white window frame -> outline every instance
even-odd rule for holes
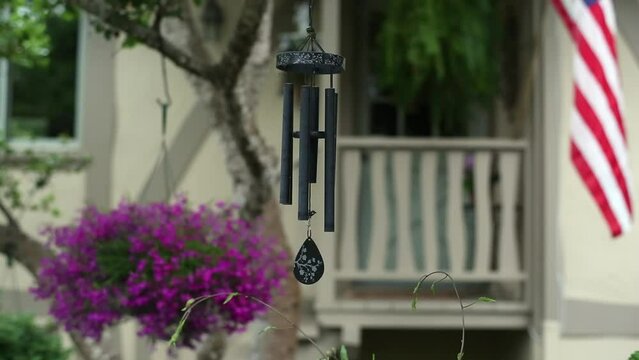
[[[82,140],[82,131],[84,112],[84,98],[86,86],[85,82],[87,65],[86,62],[87,34],[89,27],[88,18],[82,11],[78,16],[78,34],[76,76],[75,97],[74,136],[70,139],[37,138],[32,140],[22,139],[12,139],[8,142],[15,150],[19,151],[30,150],[40,152],[59,152],[80,151]],[[0,131],[3,137],[7,137],[8,103],[9,86],[8,79],[9,65],[7,59],[0,59]]]

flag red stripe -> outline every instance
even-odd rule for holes
[[[577,110],[597,140],[605,156],[609,163],[617,183],[623,195],[627,207],[630,213],[632,213],[632,206],[628,187],[626,183],[626,179],[623,173],[605,132],[597,116],[578,86],[575,84],[574,89],[575,105]]]
[[[575,29],[575,39],[579,53],[595,78],[600,84],[609,104],[611,110],[617,122],[620,131],[624,139],[627,140],[624,126],[616,97],[606,80],[605,73],[601,64],[587,42],[578,29]]]
[[[613,237],[620,235],[622,231],[621,227],[611,208],[600,184],[597,178],[581,152],[571,138],[571,158],[574,165],[581,176],[585,184],[591,193],[597,203],[602,214],[610,227]]]
[[[614,58],[617,59],[617,53],[615,37],[610,30],[610,27],[606,23],[605,16],[599,2],[595,4],[590,6],[589,8],[595,20],[598,24],[600,28],[603,33],[609,48]]]

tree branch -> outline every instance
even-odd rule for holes
[[[241,71],[249,56],[258,36],[258,32],[268,1],[266,0],[251,0],[245,2],[232,39],[230,41],[227,49],[221,61],[217,66],[224,70],[226,78],[225,84],[231,86],[235,84]]]
[[[0,167],[6,169],[8,168],[20,170],[28,170],[35,161],[39,161],[39,158],[43,156],[47,156],[47,154],[41,153],[34,153],[32,154],[17,154],[0,156]],[[47,159],[47,161],[55,161],[55,169],[61,171],[68,171],[73,172],[81,170],[87,167],[91,162],[91,160],[88,156],[72,154],[62,154],[62,156],[51,160]]]
[[[0,199],[0,211],[5,217],[10,227],[12,227],[18,229],[20,228],[18,223],[15,217],[9,209],[5,205]]]
[[[24,233],[17,227],[5,225],[0,225],[0,252],[6,255],[11,256],[17,261],[21,263],[32,275],[37,276],[40,262],[43,258],[52,256],[51,251],[41,243]]]
[[[125,33],[151,48],[158,51],[163,54],[168,58],[177,66],[196,76],[204,79],[210,82],[214,85],[218,85],[223,76],[222,68],[204,63],[186,53],[168,41],[156,31],[149,27],[145,26],[117,13],[117,11],[103,0],[66,0],[68,4],[76,6],[90,14],[96,16],[99,20],[116,29]]]
[[[211,59],[207,49],[204,44],[204,40],[202,36],[201,30],[198,26],[192,5],[192,0],[180,0],[180,3],[182,11],[182,15],[185,24],[189,32],[188,45],[193,54],[210,63]]]

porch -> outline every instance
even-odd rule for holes
[[[337,226],[335,240],[322,243],[327,268],[319,288],[316,304],[318,323],[325,328],[340,328],[345,344],[360,344],[362,329],[455,329],[461,326],[459,303],[450,284],[446,282],[439,283],[435,295],[428,291],[430,284],[424,284],[416,312],[411,310],[411,292],[417,280],[424,274],[437,270],[446,270],[455,280],[465,304],[481,296],[497,298],[497,303],[476,305],[466,310],[466,329],[526,329],[530,322],[530,212],[529,155],[527,141],[503,139],[439,139],[372,137],[340,137],[338,141]]]

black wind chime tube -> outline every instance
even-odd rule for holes
[[[324,226],[325,231],[330,232],[334,232],[335,206],[335,185],[336,163],[337,106],[337,94],[334,88],[327,88],[325,91],[325,177]]]
[[[285,83],[283,90],[283,110],[282,133],[281,162],[280,197],[280,203],[288,205],[292,204],[292,187],[293,165],[293,131],[294,113],[293,109],[294,103],[294,87],[292,83]]]
[[[310,161],[310,172],[309,179],[311,183],[317,183],[317,174],[318,152],[318,144],[320,135],[319,132],[319,87],[312,87],[311,98],[311,103],[310,107],[311,109],[310,124],[311,138]]]
[[[312,88],[306,85],[301,88],[300,122],[299,139],[299,187],[298,192],[299,196],[298,201],[298,220],[309,220],[309,193],[310,183],[309,179],[310,171],[309,164],[310,166],[311,140],[310,127]]]

